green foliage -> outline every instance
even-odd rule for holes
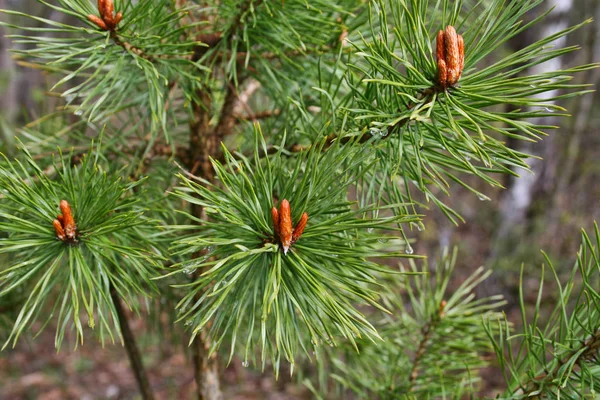
[[[596,223],[593,236],[582,230],[582,244],[569,278],[566,282],[562,281],[550,259],[545,257],[558,291],[557,303],[552,310],[546,310],[547,305],[542,301],[545,267],[542,265],[540,281],[535,307],[532,311],[526,307],[523,281],[524,267],[521,271],[520,303],[524,330],[513,334],[508,328],[508,324],[502,321],[498,324],[489,321],[486,326],[507,384],[507,390],[498,398],[509,399],[542,398],[546,399],[577,399],[597,397],[597,389],[600,385],[600,370],[599,366],[600,330],[600,231]],[[500,326],[500,334],[494,334],[495,325]]]
[[[393,315],[384,315],[375,325],[385,341],[376,343],[362,340],[358,343],[359,353],[346,345],[336,348],[322,348],[330,365],[324,372],[339,384],[337,397],[344,395],[339,390],[350,390],[361,398],[369,399],[434,398],[462,398],[476,392],[480,369],[490,365],[487,360],[492,348],[482,322],[498,320],[501,316],[496,310],[504,304],[501,296],[475,299],[474,289],[492,273],[480,268],[454,289],[449,286],[456,261],[456,251],[451,254],[446,254],[430,268],[426,261],[420,269],[411,261],[408,271],[422,274],[406,279],[406,285],[397,285],[403,289],[396,289],[389,299]]]
[[[73,17],[74,23],[63,23],[11,10],[0,11],[11,16],[29,18],[42,25],[22,27],[6,24],[10,27],[22,29],[26,34],[10,35],[14,42],[29,47],[14,51],[21,57],[32,61],[37,67],[62,76],[53,89],[65,87],[62,93],[70,110],[96,124],[108,121],[114,114],[126,112],[131,123],[137,119],[150,122],[148,127],[154,134],[160,130],[169,140],[166,106],[170,82],[177,81],[187,99],[191,100],[203,77],[206,69],[193,60],[194,49],[201,43],[194,40],[181,40],[185,30],[194,27],[180,23],[187,10],[176,10],[172,0],[130,1],[115,1],[115,10],[123,13],[123,20],[115,34],[101,30],[86,17],[91,14],[97,15],[98,11],[89,0],[59,0],[59,6],[45,1],[39,1],[57,11]]]
[[[80,165],[72,166],[73,160],[62,156],[47,170],[42,170],[25,149],[25,163],[15,160],[0,168],[0,229],[8,235],[0,239],[0,253],[9,257],[0,270],[0,297],[12,296],[14,291],[27,294],[19,305],[20,310],[5,346],[12,343],[38,319],[47,324],[58,311],[56,346],[60,346],[67,328],[72,321],[79,341],[83,342],[83,324],[86,320],[91,329],[98,326],[102,341],[107,333],[112,341],[119,332],[118,320],[110,295],[112,289],[132,308],[137,309],[137,295],[149,296],[156,290],[151,278],[157,275],[158,257],[149,238],[155,224],[144,216],[136,198],[130,193],[140,182],[123,183],[118,176],[108,174],[102,170],[98,157],[99,147],[93,154],[84,156]],[[77,227],[77,243],[69,243],[58,239],[52,223],[60,212],[58,203],[65,198],[71,205]]]
[[[310,341],[337,344],[339,335],[353,343],[356,337],[375,339],[380,336],[356,306],[362,304],[382,309],[377,300],[379,296],[376,275],[392,271],[376,263],[377,259],[404,256],[405,244],[391,233],[400,229],[399,224],[416,221],[415,217],[390,213],[377,217],[369,217],[374,211],[389,211],[389,207],[358,207],[347,199],[348,186],[353,182],[352,166],[363,161],[364,154],[336,146],[323,153],[320,145],[300,155],[288,167],[281,151],[272,157],[261,157],[263,141],[257,137],[253,159],[242,158],[238,160],[226,152],[227,165],[213,162],[219,181],[215,184],[181,176],[183,185],[174,194],[190,203],[203,207],[209,219],[201,224],[174,227],[184,232],[193,231],[173,248],[179,254],[187,254],[187,260],[177,265],[179,272],[201,270],[194,282],[183,285],[188,291],[179,305],[182,319],[191,324],[194,336],[207,327],[216,349],[227,333],[231,333],[232,349],[239,337],[246,341],[245,364],[254,345],[254,331],[259,328],[263,359],[267,352],[278,362],[282,353],[292,364],[300,346],[307,353]],[[293,221],[297,222],[304,211],[309,215],[307,229],[286,255],[275,241],[270,209],[282,199],[289,199]],[[189,255],[202,253],[202,258],[193,259]]]
[[[19,131],[38,156],[57,146],[86,152],[90,138],[104,131],[103,147],[84,156],[60,157],[44,170],[28,152],[24,162],[5,159],[0,168],[0,308],[17,304],[19,312],[0,321],[12,326],[6,344],[13,343],[39,319],[44,327],[57,314],[56,346],[72,326],[82,342],[84,321],[112,340],[120,330],[113,299],[120,298],[137,311],[139,298],[161,292],[166,307],[177,302],[178,319],[191,329],[191,340],[207,339],[209,353],[229,345],[229,362],[239,350],[245,363],[271,360],[277,373],[282,360],[317,359],[337,382],[339,393],[351,391],[364,398],[427,398],[472,396],[492,342],[508,378],[507,398],[542,395],[572,398],[593,393],[597,368],[598,246],[587,236],[569,284],[560,287],[559,305],[546,328],[539,326],[540,301],[524,335],[512,335],[506,322],[496,331],[498,296],[475,300],[471,290],[489,274],[479,269],[454,290],[448,289],[455,256],[445,257],[428,275],[411,263],[407,270],[394,268],[402,257],[414,257],[406,235],[411,226],[421,226],[418,209],[431,201],[455,222],[461,217],[439,199],[456,183],[487,199],[465,181],[470,174],[493,186],[501,186],[496,174],[514,174],[526,166],[527,155],[507,147],[506,139],[537,141],[550,129],[539,118],[566,112],[553,101],[586,92],[584,86],[570,84],[571,75],[597,65],[587,65],[526,76],[526,70],[577,48],[552,49],[552,42],[580,27],[572,27],[509,54],[502,54],[508,40],[541,21],[521,22],[543,0],[474,0],[312,1],[222,0],[181,8],[172,0],[116,0],[115,7],[124,17],[116,32],[101,31],[87,17],[97,13],[93,0],[40,0],[41,4],[67,18],[62,22],[4,9],[13,20],[5,26],[22,31],[11,36],[21,47],[16,53],[22,62],[51,73],[51,81],[65,103]],[[444,88],[438,84],[434,48],[436,32],[451,24],[465,37],[466,67],[457,86]],[[286,254],[280,249],[271,218],[271,207],[289,199],[294,223],[305,212],[310,216],[305,232]],[[78,228],[78,242],[70,244],[57,239],[52,224],[62,198],[72,203]],[[264,124],[265,138],[255,124],[235,124],[241,96],[251,78],[261,83],[255,99],[242,102],[251,121],[253,112],[272,111],[274,117]],[[211,156],[216,179],[194,177],[195,167]],[[224,139],[223,153],[205,154],[213,138]],[[174,157],[191,170],[175,177]],[[522,337],[522,351],[512,357],[509,346]],[[162,261],[172,269],[158,277]],[[583,288],[572,302],[575,283]],[[158,287],[151,278],[164,279]]]
[[[525,29],[533,27],[542,17],[528,24],[521,24],[524,14],[539,4],[540,0],[507,3],[503,0],[481,2],[472,8],[462,7],[462,2],[439,2],[402,0],[397,2],[370,2],[372,40],[364,40],[354,43],[357,58],[348,65],[357,72],[348,76],[355,89],[352,93],[354,100],[343,106],[357,123],[357,128],[387,138],[378,147],[382,149],[381,174],[399,175],[407,182],[412,183],[452,219],[461,218],[439,200],[432,185],[446,193],[452,181],[472,191],[482,199],[487,198],[465,183],[460,175],[474,174],[495,187],[501,184],[491,175],[499,173],[513,174],[512,167],[528,168],[524,161],[527,156],[508,147],[504,141],[507,137],[531,141],[538,140],[547,128],[534,118],[556,114],[565,110],[550,101],[585,92],[580,85],[569,84],[572,74],[598,65],[589,65],[531,75],[522,74],[526,69],[576,50],[576,46],[553,50],[549,45],[552,41],[569,33],[581,25],[569,28],[504,57],[494,57],[500,46]],[[435,35],[447,25],[454,25],[465,40],[465,70],[457,86],[443,90],[437,84],[437,66],[435,62]],[[388,184],[384,192],[393,193],[392,184]],[[493,62],[486,66],[483,61],[491,57]],[[503,109],[508,106],[514,107],[509,112]]]

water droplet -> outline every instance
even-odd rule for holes
[[[489,201],[490,199],[490,198],[482,194],[478,194],[477,196],[480,201]]]
[[[71,94],[64,96],[67,103],[71,103],[75,98],[75,96]]]
[[[536,88],[536,86],[532,84],[529,86],[532,88]]]
[[[471,159],[471,155],[468,154],[464,156],[464,157],[466,161],[470,161]]]
[[[78,109],[73,113],[78,116],[84,115],[83,114],[83,110],[79,109]]]
[[[249,364],[248,360],[244,360],[243,362],[242,360],[242,366],[246,368],[250,365]]]
[[[548,107],[545,107],[545,111],[549,113],[553,113],[554,111],[554,110]]]
[[[378,242],[383,243],[387,243],[388,241],[389,240],[384,238],[380,238],[379,237]]]
[[[372,136],[381,135],[381,131],[379,129],[375,128],[371,128],[369,132]]]
[[[414,249],[409,245],[408,245],[405,250],[405,253],[410,255],[414,253]]]
[[[478,140],[477,143],[480,145],[484,145],[484,142],[482,140]]]
[[[367,232],[370,233],[372,233],[373,232],[373,228],[367,228]]]

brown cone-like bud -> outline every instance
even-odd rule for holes
[[[464,50],[464,40],[462,36],[463,35],[458,35],[458,41],[459,61],[459,80],[464,68],[464,61],[465,57]]]
[[[60,208],[62,213],[63,219],[63,226],[66,237],[71,240],[75,240],[76,230],[76,226],[70,205],[66,200],[61,200],[60,204]]]
[[[276,238],[279,238],[280,234],[279,233],[279,216],[277,208],[273,207],[272,206],[271,213],[272,219],[274,227],[274,231]]]
[[[294,229],[292,235],[292,244],[296,242],[299,239],[303,232],[306,226],[308,219],[308,215],[305,211],[302,215],[300,220]]]
[[[436,38],[436,54],[438,69],[438,82],[440,86],[444,88],[455,85],[461,77],[464,66],[464,41],[461,35],[457,34],[453,26],[448,26],[444,31],[439,31]]]
[[[114,26],[116,27],[121,21],[123,16],[121,12],[118,12],[115,17],[114,22]]]
[[[438,66],[438,81],[441,86],[445,88],[447,84],[447,69],[445,60],[439,58],[437,62]]]
[[[56,220],[53,220],[53,224],[57,238],[61,240],[62,241],[64,241],[66,237],[65,234],[63,227],[61,223],[58,219],[54,219]]]
[[[437,35],[436,42],[436,57],[438,61],[440,60],[444,60],[444,62],[446,58],[445,53],[445,36],[444,31],[440,30]]]
[[[283,199],[280,205],[279,212],[279,237],[285,255],[289,249],[291,245],[293,228],[292,224],[290,204],[286,199]]]
[[[108,28],[106,24],[102,19],[95,15],[90,14],[87,17],[90,21],[96,24],[100,29],[104,30],[108,30]]]
[[[447,77],[447,85],[454,85],[458,81],[460,70],[460,59],[458,43],[458,36],[453,26],[447,26],[445,33],[445,43],[446,61],[446,65],[448,70]]]

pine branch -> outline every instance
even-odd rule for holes
[[[135,336],[131,330],[127,316],[122,306],[120,297],[115,287],[111,285],[110,288],[110,295],[117,314],[122,337],[125,348],[131,364],[131,367],[136,379],[143,400],[154,400],[154,395],[151,387],[144,367],[142,361],[140,353],[136,343]]]
[[[430,338],[437,327],[442,318],[444,307],[440,306],[438,310],[425,325],[422,330],[422,338],[419,344],[413,360],[412,367],[409,377],[409,392],[413,391],[419,374],[418,370],[421,362],[426,352]]]

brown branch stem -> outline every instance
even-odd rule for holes
[[[110,290],[110,295],[117,314],[124,346],[130,361],[132,370],[133,371],[143,400],[153,400],[154,396],[146,373],[142,361],[139,350],[136,343],[134,335],[130,328],[129,321],[124,309],[117,291],[114,286],[111,285]]]
[[[567,355],[560,359],[550,371],[547,371],[531,379],[531,382],[522,384],[520,386],[524,393],[527,394],[539,390],[541,386],[540,382],[545,382],[544,387],[553,386],[557,384],[554,379],[559,370],[578,353],[585,348],[585,349],[577,358],[574,363],[574,366],[581,367],[581,362],[597,356],[600,349],[600,329],[587,338],[579,347],[570,351]]]

